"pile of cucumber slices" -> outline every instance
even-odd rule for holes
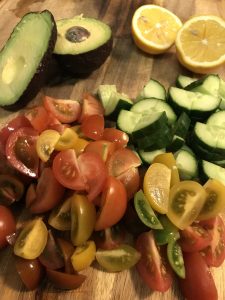
[[[178,169],[182,180],[199,179],[205,181],[209,178],[215,178],[225,184],[225,82],[217,74],[210,74],[200,79],[191,78],[183,75],[178,76],[176,82],[176,86],[169,87],[167,92],[162,84],[152,78],[142,89],[135,100],[133,102],[127,95],[118,92],[115,85],[101,85],[98,90],[98,96],[105,110],[105,116],[116,123],[117,128],[129,134],[131,147],[138,152],[144,164],[150,164],[157,155],[166,152],[172,152],[175,156]]]

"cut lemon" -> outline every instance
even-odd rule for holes
[[[162,7],[155,5],[143,5],[136,10],[133,16],[132,21],[132,33],[135,44],[141,49],[146,52],[152,54],[157,54],[162,53],[172,46],[175,41],[178,30],[181,28],[182,24],[181,20],[178,17],[168,10]]]
[[[216,67],[224,63],[225,61],[225,21],[217,16],[200,16],[194,17],[187,21],[179,31],[177,35],[175,43],[177,51],[177,55],[180,63],[190,70],[197,73],[207,73],[212,71]]]

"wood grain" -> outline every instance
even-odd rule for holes
[[[116,84],[119,91],[126,93],[135,99],[138,92],[150,77],[157,79],[167,87],[174,84],[176,76],[180,73],[185,74],[190,74],[187,70],[183,69],[177,61],[174,48],[165,54],[155,57],[145,54],[136,48],[131,38],[130,29],[131,19],[134,12],[141,4],[154,3],[166,7],[178,15],[184,21],[194,14],[214,14],[225,18],[225,0],[162,0],[148,1],[116,0],[28,0],[0,0],[0,46],[3,46],[14,26],[26,12],[49,9],[57,19],[74,16],[82,13],[86,16],[98,18],[109,24],[113,28],[114,40],[113,50],[111,55],[103,66],[85,79],[65,81],[55,86],[46,86],[36,98],[36,102],[40,99],[43,93],[47,95],[65,98],[79,99],[84,91],[95,92],[99,84]],[[173,289],[164,294],[152,292],[142,283],[135,269],[117,274],[110,274],[98,269],[96,265],[87,270],[88,278],[81,288],[74,291],[63,292],[55,290],[51,285],[46,282],[37,290],[33,292],[26,291],[20,281],[15,271],[11,249],[5,249],[0,252],[0,300],[28,300],[33,299],[76,300],[138,300],[142,299],[149,300],[182,300],[181,296],[174,285]],[[219,269],[214,269],[213,272],[218,290],[220,300],[225,299],[225,265]],[[7,117],[12,117],[11,113],[0,109],[0,120],[2,125]],[[225,68],[221,67],[218,71],[221,77],[225,80]]]

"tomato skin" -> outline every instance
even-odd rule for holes
[[[85,152],[80,154],[78,158],[78,164],[81,171],[81,173],[85,180],[87,184],[88,197],[89,201],[93,201],[102,191],[107,178],[107,171],[104,163],[102,159],[97,153],[91,152]]]
[[[127,148],[121,148],[123,149],[119,149],[114,152],[106,163],[109,175],[112,176],[116,177],[120,175],[132,167],[137,167],[141,165],[141,162],[139,157],[131,150]]]
[[[72,100],[62,99],[58,99],[47,96],[45,96],[43,104],[44,104],[45,109],[49,112],[59,121],[63,123],[71,123],[77,120],[80,114],[81,110],[80,104],[78,101]]]
[[[38,172],[39,160],[36,151],[35,146],[36,148],[36,142],[38,135],[37,131],[31,128],[27,127],[22,127],[16,130],[10,134],[6,144],[6,154],[7,158],[11,165],[21,172],[28,176],[37,178]]]
[[[183,251],[188,252],[194,252],[202,250],[207,247],[210,243],[212,239],[212,237],[209,231],[203,228],[201,225],[197,224],[192,224],[194,225],[189,226],[183,230],[180,231],[180,236],[179,243]]]
[[[209,246],[204,249],[201,253],[206,262],[209,267],[218,267],[224,262],[225,258],[225,225],[223,219],[218,215],[214,220],[214,224],[212,229],[209,230],[212,236],[212,239]]]
[[[40,178],[39,176],[38,183],[36,189],[36,196],[35,200],[32,201],[30,206],[29,207],[30,212],[36,214],[43,213],[48,211],[52,209],[59,204],[59,203],[62,199],[65,190],[64,188],[56,179],[51,168],[45,168],[42,172]]]
[[[104,228],[110,227],[114,225],[118,222],[119,222],[125,213],[127,205],[127,196],[125,188],[123,184],[117,179],[111,176],[109,176],[104,187],[101,199],[101,208],[98,216],[96,221],[95,228],[96,231],[106,229]]]
[[[8,138],[11,133],[16,130],[22,127],[31,127],[31,124],[27,118],[23,115],[19,115],[13,119],[0,130],[0,153],[5,154],[5,146]]]
[[[97,141],[93,141],[88,144],[87,145],[84,150],[84,152],[94,152],[100,155],[104,162],[108,161],[107,160],[112,154],[115,150],[115,143],[110,142],[105,140],[99,140]]]
[[[179,279],[179,286],[185,299],[190,300],[217,300],[218,298],[217,290],[211,273],[206,264],[204,260],[199,252],[194,252],[192,253],[184,253],[184,257],[185,271],[186,275],[185,279]]]
[[[6,239],[7,236],[15,232],[16,230],[16,222],[14,217],[10,209],[2,205],[0,205],[0,249],[6,246],[8,243]]]
[[[141,254],[141,258],[136,266],[139,273],[141,277],[146,284],[150,289],[158,291],[163,292],[167,291],[171,286],[173,281],[172,274],[173,274],[171,269],[165,258],[163,251],[156,245],[152,231],[148,232],[145,232],[138,236],[136,243],[136,248]]]
[[[102,137],[104,129],[104,117],[101,115],[91,115],[84,119],[82,123],[81,124],[81,130],[85,137],[95,140],[100,140]]]
[[[54,159],[52,167],[54,175],[59,182],[65,187],[74,190],[86,190],[87,186],[85,180],[80,171],[75,151],[72,149],[67,149],[69,150],[62,151],[57,154]]]
[[[73,274],[74,272],[74,270],[71,261],[71,257],[74,252],[74,247],[71,242],[68,241],[61,238],[57,238],[57,243],[61,250],[63,256],[64,262],[64,266],[65,264],[64,270],[66,273]]]
[[[83,101],[82,105],[81,114],[78,121],[82,123],[88,116],[94,115],[98,115],[103,116],[104,114],[104,109],[101,103],[94,97],[90,94],[88,93],[84,93],[83,97]]]
[[[128,143],[129,139],[129,136],[124,132],[115,128],[105,128],[103,134],[103,139],[107,140],[116,144],[116,147],[117,149],[126,147]]]
[[[25,113],[25,117],[29,120],[33,128],[39,132],[41,132],[47,128],[48,126],[49,118],[48,113],[44,107],[42,106],[38,106],[31,109],[27,112]]]
[[[2,203],[6,205],[11,205],[13,202],[18,201],[20,200],[23,195],[24,191],[24,186],[22,182],[15,176],[11,175],[4,175],[0,174],[0,203]]]
[[[140,177],[139,173],[138,168],[134,167],[132,167],[117,177],[124,185],[127,193],[127,197],[129,201],[130,200],[134,197],[135,193],[139,190],[140,186]]]
[[[16,256],[15,260],[16,259],[15,263],[17,271],[21,279],[28,290],[33,290],[37,288],[44,276],[44,269],[43,267],[37,258],[35,259],[29,260]]]

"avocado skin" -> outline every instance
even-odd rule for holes
[[[61,68],[65,71],[73,75],[80,75],[89,74],[100,67],[106,60],[109,55],[110,55],[113,45],[113,39],[112,34],[110,38],[106,43],[95,49],[88,52],[75,55],[65,54],[67,55],[53,54],[58,61]]]
[[[44,85],[47,80],[49,72],[48,68],[52,59],[52,55],[55,45],[57,37],[57,30],[55,21],[53,16],[51,12],[47,10],[45,10],[42,12],[48,11],[51,17],[53,25],[52,29],[52,33],[50,38],[48,48],[41,61],[33,77],[28,85],[26,89],[18,100],[14,104],[1,107],[3,108],[3,109],[11,111],[16,111],[22,108],[28,104],[37,94]],[[29,14],[34,12],[30,12],[27,14]]]

